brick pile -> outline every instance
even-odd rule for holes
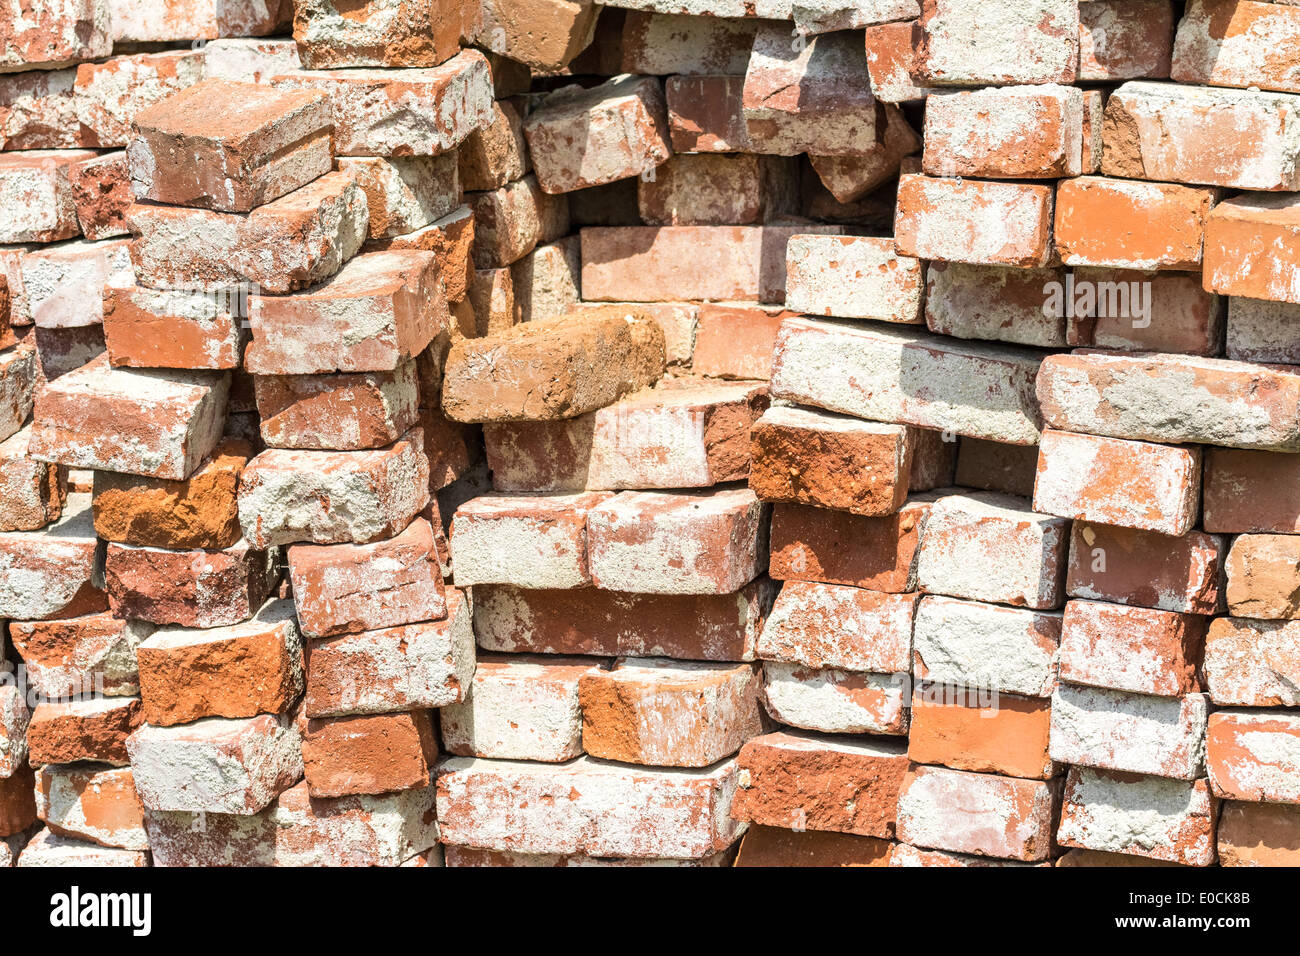
[[[1300,864],[1300,312],[1299,6],[1250,0],[616,0],[602,7],[568,0],[40,0],[0,26],[0,621],[0,865],[526,865],[1230,866]]]

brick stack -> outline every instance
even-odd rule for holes
[[[326,0],[56,0],[0,32],[0,534],[0,865],[818,865],[939,866],[1282,865],[1300,862],[1299,534],[1300,360],[1294,57],[1300,6],[1239,0],[872,0],[865,2]]]

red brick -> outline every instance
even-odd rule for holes
[[[954,180],[907,174],[900,178],[894,228],[898,252],[922,259],[1023,267],[1042,267],[1053,260],[1052,230],[1054,187],[1047,185]]]
[[[1269,804],[1227,800],[1223,805],[1217,829],[1217,846],[1219,861],[1222,866],[1296,866],[1300,861],[1300,808],[1282,804]]]
[[[1204,673],[1211,698],[1215,704],[1257,707],[1291,707],[1300,705],[1297,679],[1300,675],[1300,652],[1296,640],[1300,627],[1296,622],[1220,617],[1211,622],[1205,642]]]
[[[185,627],[208,628],[235,624],[253,616],[266,600],[279,574],[275,555],[242,541],[224,550],[168,550],[109,543],[107,550],[104,573],[110,606],[116,616]]]
[[[1046,779],[1055,775],[1058,769],[1048,754],[1050,723],[1050,700],[999,695],[993,707],[979,707],[967,701],[928,700],[926,694],[918,691],[911,699],[911,720],[908,735],[908,756],[914,763],[943,765],[958,770],[998,774],[1010,777]]]
[[[34,709],[28,729],[29,756],[33,765],[74,763],[80,761],[94,761],[121,766],[128,764],[127,738],[143,719],[140,697],[105,697],[80,700],[67,703],[42,702]]]
[[[1069,569],[1066,582],[1067,594],[1076,597],[1192,614],[1214,614],[1222,605],[1222,592],[1219,582],[1225,551],[1225,539],[1193,530],[1179,537],[1153,532],[1075,521],[1072,527]]]
[[[428,787],[432,779],[432,768],[438,756],[438,745],[430,710],[419,710],[401,713],[302,720],[302,747],[305,777],[312,799],[384,793]]]
[[[871,867],[888,866],[893,847],[889,841],[878,838],[835,833],[828,831],[795,831],[785,827],[749,826],[742,840],[734,867]]]
[[[1048,85],[992,88],[976,91],[936,92],[927,99],[922,168],[927,175],[1013,179],[1048,179],[1081,174],[1084,92],[1072,87]]]
[[[922,529],[931,505],[928,499],[908,502],[896,515],[877,517],[852,516],[803,505],[780,504],[774,505],[770,542],[770,575],[779,580],[815,581],[853,586],[894,593],[914,591],[916,579],[916,557]]]
[[[1300,92],[1300,84],[1294,73],[1295,60],[1291,52],[1300,40],[1300,12],[1281,4],[1259,3],[1248,0],[1191,0],[1179,24],[1173,52],[1172,78],[1179,83],[1284,91],[1292,93]]]
[[[1103,82],[1139,78],[1164,78],[1170,75],[1172,35],[1175,19],[1172,0],[1090,0],[1080,4],[1080,56],[1078,80],[1082,82]]]
[[[1039,0],[1004,10],[993,11],[976,0],[923,0],[921,16],[913,33],[916,79],[932,85],[982,86],[1019,84],[1074,83],[1079,61],[1079,4],[1065,0]]]
[[[1206,733],[1206,765],[1212,790],[1219,798],[1300,805],[1300,717],[1296,713],[1243,710],[1221,710],[1210,716]]]
[[[1160,269],[1195,270],[1200,266],[1207,221],[1218,194],[1215,189],[1084,176],[1063,182],[1056,193],[1055,240],[1062,262],[1075,266],[1108,266],[1118,268],[1146,270]],[[1143,209],[1143,228],[1138,231],[1125,227],[1134,207]]]
[[[1064,613],[1059,661],[1060,679],[1073,683],[1173,698],[1202,690],[1198,675],[1204,648],[1207,619],[1203,616],[1074,599],[1067,603]]]
[[[677,153],[741,152],[750,145],[743,110],[744,76],[694,76],[676,75],[665,78],[665,93],[672,148]]]
[[[1210,447],[1207,451],[1204,473],[1203,526],[1206,531],[1231,533],[1260,532],[1292,533],[1300,530],[1300,489],[1296,482],[1300,475],[1300,457],[1295,455]]]

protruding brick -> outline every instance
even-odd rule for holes
[[[60,520],[41,530],[0,533],[0,618],[19,620],[70,618],[106,610],[107,598],[103,590],[103,555],[96,540],[89,495],[76,494],[69,496]]]
[[[141,851],[150,849],[144,826],[144,810],[136,793],[131,770],[127,768],[107,769],[83,765],[46,765],[36,774],[37,813],[54,834],[65,838],[88,840],[98,845]]]
[[[366,68],[301,71],[274,76],[271,84],[279,90],[312,90],[327,93],[335,120],[335,150],[341,156],[434,156],[456,147],[473,131],[491,124],[492,85],[489,64],[481,52],[468,48],[438,67],[396,71]]]
[[[9,624],[9,635],[15,649],[23,659],[30,688],[47,698],[64,698],[94,692],[109,696],[131,696],[139,694],[136,648],[155,630],[147,621],[115,619],[108,611],[74,618],[54,621],[14,621]]]
[[[674,75],[665,79],[665,94],[672,149],[678,153],[743,152],[749,145],[743,110],[744,76],[692,76]]]
[[[1059,661],[1061,679],[1076,684],[1173,698],[1202,689],[1198,675],[1205,639],[1206,617],[1092,601],[1073,600],[1065,605]]]
[[[834,734],[857,734],[906,735],[908,726],[908,701],[905,675],[894,674],[855,673],[838,669],[811,669],[802,665],[769,661],[764,664],[764,704],[769,714],[781,724],[812,731]]]
[[[1237,296],[1300,304],[1300,290],[1296,289],[1293,277],[1297,259],[1300,255],[1300,204],[1292,194],[1266,195],[1248,193],[1220,203],[1207,219],[1204,253],[1204,284],[1207,290]]]
[[[923,141],[897,106],[885,105],[883,109],[884,121],[880,141],[865,148],[862,152],[850,155],[810,155],[809,160],[820,181],[839,203],[853,203],[862,199],[898,174],[905,160],[921,148]]]
[[[1077,521],[1073,522],[1066,588],[1069,596],[1191,614],[1212,614],[1220,607],[1222,596],[1219,579],[1224,557],[1225,539],[1194,530],[1181,537]]]
[[[367,66],[404,67],[435,67],[458,53],[467,8],[454,0],[384,0],[366,3],[359,8],[339,0],[303,0],[294,4],[294,37],[303,58],[304,67],[312,70]]]
[[[1062,683],[1052,697],[1051,756],[1060,762],[1135,773],[1144,773],[1193,781],[1203,770],[1205,747],[1205,731],[1209,699],[1205,694],[1189,694],[1180,698],[1159,697],[1106,689],[1081,687]]]
[[[1170,75],[1172,37],[1175,20],[1173,3],[1169,0],[1089,0],[1079,4],[1080,30],[1080,54],[1078,80],[1082,82],[1104,82],[1140,78],[1164,78]]]
[[[644,595],[604,591],[599,589],[529,590],[507,586],[481,585],[474,589],[475,636],[483,650],[517,653],[594,654],[606,656],[657,656],[688,660],[753,661],[756,642],[776,591],[771,582],[763,578],[734,593],[723,595]]]
[[[1061,614],[927,595],[916,608],[913,641],[916,678],[941,685],[970,687],[1039,698],[1050,696],[1056,685],[1058,650],[1061,638]]]
[[[225,550],[170,550],[109,543],[105,560],[105,585],[113,612],[120,617],[148,620],[153,623],[203,628],[231,625],[252,617],[266,600],[278,576],[277,553],[251,547],[243,539]]]
[[[499,99],[492,105],[493,117],[491,124],[471,134],[458,150],[459,176],[462,188],[473,191],[494,190],[523,177],[532,167],[522,129],[523,119],[520,102]]]
[[[137,137],[141,129],[134,122],[160,103],[201,82],[205,76],[204,56],[201,50],[189,49],[113,56],[102,63],[85,63],[78,67],[74,87],[83,142],[87,145],[104,148],[122,148]],[[227,121],[234,119],[227,110]]]
[[[75,237],[80,233],[71,174],[78,163],[94,158],[95,154],[82,150],[33,150],[0,155],[0,200],[9,211],[0,227],[0,243],[45,243]]]
[[[748,741],[737,760],[741,781],[732,808],[733,817],[756,824],[791,829],[824,830],[887,838],[893,838],[899,789],[908,765],[903,742],[888,740],[855,740],[804,733],[776,732]]]
[[[924,271],[921,261],[896,254],[892,240],[863,237],[797,236],[787,244],[787,306],[791,310],[810,314],[911,324],[920,324]]]
[[[0,71],[43,69],[52,70],[85,60],[91,60],[109,56],[113,47],[113,14],[109,4],[95,0],[57,0],[25,8],[15,7],[0,31]]]
[[[663,163],[673,152],[669,145],[666,107],[659,79],[649,77],[619,76],[586,90],[572,85],[545,96],[523,124],[540,188],[549,193],[563,193],[641,175]]]
[[[453,212],[460,203],[461,196],[456,153],[446,153],[439,156],[373,157],[339,157],[338,169],[352,174],[366,194],[369,219],[369,236],[371,240],[394,238],[416,231]]]
[[[923,0],[921,16],[914,29],[915,77],[928,85],[984,86],[1022,84],[1074,83],[1079,60],[1079,4],[1070,0],[1038,0],[1005,8],[992,9],[974,0]]]
[[[262,437],[268,447],[351,451],[380,448],[398,440],[417,422],[420,397],[415,361],[407,361],[391,372],[336,373],[323,375],[256,376],[255,385]]]
[[[122,767],[129,762],[127,740],[142,719],[140,697],[97,697],[76,700],[64,703],[43,701],[33,711],[27,734],[30,761],[34,765],[75,763],[79,761],[94,761]]]
[[[913,76],[916,71],[915,51],[912,45],[913,22],[906,21],[868,26],[865,30],[865,49],[871,88],[877,99],[888,104],[924,100],[931,91],[915,82]]]
[[[1057,190],[1054,237],[1061,260],[1069,266],[1101,266],[1147,270],[1160,269],[1195,270],[1200,266],[1206,222],[1218,193],[1215,189],[1084,176],[1063,182]],[[1137,232],[1123,226],[1134,208],[1143,209],[1144,228]]]
[[[1293,712],[1277,712],[1231,709],[1218,711],[1210,716],[1206,733],[1205,760],[1212,791],[1220,798],[1300,805],[1300,716]]]
[[[28,531],[40,529],[57,520],[61,516],[67,493],[67,469],[61,466],[38,461],[28,456],[27,446],[30,429],[24,428],[0,443],[0,531]]]
[[[474,632],[469,604],[462,592],[456,590],[448,599],[448,618],[356,633],[311,642],[307,652],[306,715],[311,718],[381,713],[439,707],[464,700],[474,673]]]
[[[443,744],[450,753],[464,756],[559,763],[583,754],[583,724],[579,693],[579,679],[598,665],[595,659],[573,657],[488,654],[478,654],[473,681],[465,701],[440,708],[439,719]]]
[[[565,66],[592,42],[601,8],[590,0],[487,0],[483,5],[483,26],[475,39],[487,49],[543,71],[555,70]],[[549,29],[537,30],[536,24],[546,23]]]
[[[735,760],[725,761],[706,769],[661,769],[624,766],[582,758],[560,765],[454,757],[441,764],[438,775],[438,817],[442,840],[450,844],[531,853],[581,853],[602,857],[700,858],[730,846],[741,830],[729,816],[738,771]]]
[[[428,787],[433,779],[432,768],[438,756],[438,745],[430,711],[418,710],[400,713],[305,720],[302,727],[302,748],[305,776],[312,799],[393,792]]]
[[[1186,782],[1158,776],[1143,776],[1073,767],[1067,777],[1057,838],[1062,845],[1145,857],[1196,866],[1206,866],[1214,861],[1217,805],[1204,779]]]
[[[110,239],[97,242],[77,240],[39,248],[24,254],[21,261],[22,277],[27,313],[38,328],[49,330],[77,329],[102,324],[104,308],[102,296],[105,286],[131,283],[133,279],[128,239]],[[42,365],[50,364],[43,354]],[[47,349],[38,347],[42,353]]]
[[[209,293],[149,289],[133,285],[107,285],[104,290],[103,313],[104,338],[111,364],[116,367],[195,369],[223,370],[239,368],[246,341],[244,306],[235,296],[226,297]]]
[[[1296,639],[1300,634],[1300,623],[1292,621],[1272,621],[1221,617],[1211,622],[1205,642],[1204,671],[1211,700],[1217,705],[1267,707],[1300,707],[1300,646]]]
[[[900,177],[894,226],[897,249],[902,254],[918,258],[978,264],[1030,267],[1048,266],[1053,257],[1052,227],[1055,189],[1049,185],[960,180],[908,174]]]
[[[248,542],[258,548],[302,541],[320,544],[350,542],[363,544],[395,536],[429,501],[429,464],[423,450],[423,433],[417,426],[389,447],[376,450],[340,452],[267,449],[251,461],[241,474],[238,507],[241,525]]]
[[[1176,535],[1187,534],[1196,522],[1201,472],[1201,449],[1195,446],[1178,447],[1046,429],[1043,433],[1033,500],[1035,511],[1110,525]]]
[[[1179,83],[1282,91],[1300,93],[1300,84],[1295,75],[1290,57],[1280,53],[1300,42],[1300,11],[1281,4],[1261,3],[1250,0],[1192,0],[1179,24],[1173,50],[1172,78]]]
[[[928,97],[925,117],[923,171],[930,176],[980,177],[1014,179],[1046,179],[1078,175],[1081,171],[1084,93],[1076,88],[1051,84],[936,93]]]
[[[299,732],[289,718],[264,714],[246,719],[209,718],[176,727],[141,726],[127,741],[137,793],[147,810],[246,815],[257,813],[302,777],[303,767]]]

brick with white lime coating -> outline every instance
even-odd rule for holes
[[[286,791],[266,813],[275,832],[275,865],[287,867],[316,866],[395,866],[405,864],[421,852],[437,846],[438,828],[435,818],[436,791],[433,785],[380,795],[353,795],[329,799],[311,798],[304,782]]]
[[[61,616],[74,616],[105,608],[102,594],[95,601],[95,591],[103,587],[103,556],[99,550],[94,528],[91,496],[87,494],[69,495],[60,520],[43,529],[35,531],[0,533],[0,617],[15,620],[33,620]]]
[[[83,869],[89,867],[149,867],[149,854],[144,851],[102,846],[55,835],[48,829],[42,829],[28,842],[19,855],[15,865],[19,867],[62,867]]]
[[[562,762],[582,754],[582,714],[579,698],[579,679],[600,665],[597,658],[533,655],[508,655],[487,653],[479,655],[468,695],[463,702],[450,704],[439,710],[442,743],[451,754],[486,758]]]
[[[1067,777],[1057,838],[1062,845],[1099,851],[1132,855],[1196,866],[1210,865],[1215,857],[1214,824],[1218,808],[1204,780],[1184,781],[1158,776],[1133,776],[1074,766]]]
[[[268,449],[253,459],[242,473],[238,501],[240,522],[246,539],[258,548],[302,541],[324,544],[345,542],[366,543],[395,535],[429,502],[429,463],[423,449],[423,430],[416,426],[394,444],[379,450],[341,452]]]
[[[128,738],[127,746],[139,798],[147,809],[248,815],[260,811],[301,778],[303,770],[299,731],[288,716],[261,715],[244,719],[209,718],[173,727],[142,726]]]
[[[908,727],[909,683],[906,672],[897,674],[855,673],[837,669],[815,669],[796,664],[768,661],[764,665],[764,698],[767,709],[774,719],[785,725],[826,733],[906,735]]]
[[[1206,636],[1204,659],[1204,671],[1211,700],[1218,705],[1274,707],[1300,707],[1300,620],[1256,620],[1222,616],[1213,621]]]
[[[1231,708],[1218,711],[1209,717],[1206,748],[1206,763],[1212,791],[1218,796],[1230,799],[1300,805],[1300,714],[1288,711]]]
[[[1052,758],[1063,763],[1192,780],[1203,771],[1209,698],[1206,694],[1190,694],[1178,699],[1062,684],[1053,695],[1049,751]]]
[[[921,320],[921,305],[924,282],[924,267],[920,260],[898,255],[891,238],[794,235],[786,245],[787,277],[786,307],[792,310],[817,315],[878,320],[906,324],[918,324]]]
[[[1017,84],[1071,83],[1076,79],[1079,59],[1079,12],[1076,0],[1032,0],[991,7],[976,0],[926,0],[914,34],[919,80],[933,85],[986,86]]]
[[[114,768],[92,763],[46,764],[37,774],[36,792],[37,812],[41,819],[67,836],[88,840],[100,845],[135,850],[149,850],[149,844],[143,821],[143,810],[137,797],[131,768]]]
[[[603,857],[702,858],[730,845],[745,828],[729,816],[738,776],[734,758],[706,768],[660,769],[622,765],[584,757],[559,765],[454,757],[441,764],[438,779],[438,815],[443,842],[490,849],[536,853],[580,853]]]
[[[1042,355],[1028,349],[955,340],[891,328],[880,328],[808,319],[789,319],[782,325],[774,352],[771,397],[811,405],[867,419],[903,423],[1012,444],[1036,444],[1042,424],[1033,385]]]
[[[757,653],[762,660],[804,665],[813,668],[838,668],[856,672],[903,673],[911,671],[912,631],[919,596],[915,593],[889,594],[855,587],[788,580],[777,597],[759,639]]]
[[[1170,443],[1188,442],[1262,450],[1300,451],[1300,373],[1223,359],[1163,354],[1132,355],[1085,351],[1045,358],[1038,380],[1038,394],[1045,421],[1053,427],[1103,436]]]
[[[27,748],[26,733],[31,714],[23,693],[15,683],[8,682],[0,685],[0,779],[12,777],[26,766]]]
[[[453,516],[451,538],[457,584],[464,587],[479,584],[506,584],[535,589],[579,588],[591,583],[587,554],[587,517],[592,509],[607,502],[613,495],[601,491],[567,495],[492,494],[476,498],[462,505]]]
[[[988,491],[940,497],[929,510],[918,556],[917,587],[925,592],[1040,609],[1058,608],[1064,600],[1064,576],[1067,567],[1070,521],[1033,512],[1023,498]]]
[[[925,596],[918,605],[913,637],[916,676],[940,683],[983,688],[1034,697],[1049,697],[1056,685],[1057,656],[1062,624],[1061,612],[1043,612],[936,596]]]
[[[1228,300],[1226,340],[1225,353],[1229,359],[1246,362],[1293,364],[1300,364],[1300,305],[1290,303],[1231,296]]]

